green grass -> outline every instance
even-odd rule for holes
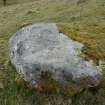
[[[60,30],[60,31],[64,33],[73,39],[81,42],[85,44],[85,47],[83,51],[85,55],[86,59],[92,59],[96,61],[100,59],[105,60],[105,0],[85,0],[81,3],[77,3],[77,0],[30,0],[32,1],[24,0],[19,0],[15,2],[15,0],[8,0],[7,6],[3,8],[1,0],[0,1],[0,105],[53,105],[59,105],[60,102],[63,105],[105,105],[105,78],[103,78],[101,87],[97,90],[94,89],[94,91],[88,89],[73,97],[65,97],[62,95],[57,95],[59,94],[53,95],[43,94],[43,95],[29,89],[28,89],[24,83],[20,84],[19,85],[16,81],[17,73],[16,73],[14,68],[12,68],[9,61],[8,48],[8,41],[11,36],[21,27],[25,24],[27,24],[39,22],[55,22],[57,23]]]

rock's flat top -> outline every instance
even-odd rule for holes
[[[50,72],[53,79],[60,82],[64,84],[64,83],[73,81],[79,83],[80,83],[81,78],[88,77],[90,78],[88,82],[84,80],[84,82],[86,82],[87,86],[97,86],[99,83],[101,76],[102,76],[95,66],[94,66],[89,62],[83,60],[79,55],[80,55],[83,44],[77,42],[72,40],[63,34],[59,32],[55,23],[37,23],[39,24],[30,25],[19,30],[16,34],[11,37],[9,41],[10,49],[10,56],[12,64],[16,67],[17,72],[20,74],[23,79],[33,85],[37,85],[37,83],[39,79],[42,72],[46,72],[46,71]],[[68,82],[65,77],[70,78]]]

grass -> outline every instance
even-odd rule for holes
[[[85,54],[85,59],[89,60],[91,59],[95,61],[96,62],[98,62],[100,60],[105,60],[105,38],[104,40],[105,32],[101,30],[103,30],[105,26],[105,24],[103,23],[97,23],[99,22],[92,23],[94,22],[86,24],[88,23],[86,22],[85,21],[82,25],[82,22],[80,23],[67,24],[63,23],[59,24],[58,25],[60,32],[62,32],[66,34],[68,36],[77,41],[81,42],[85,45],[83,49],[83,53]]]
[[[19,0],[15,2],[15,0],[8,0],[7,6],[3,7],[2,4],[1,0],[0,1],[0,105],[54,105],[105,105],[105,78],[103,78],[102,83],[99,89],[94,89],[94,91],[90,89],[85,90],[79,94],[74,96],[75,97],[64,97],[63,95],[55,94],[57,95],[52,94],[52,95],[38,93],[27,88],[25,84],[23,83],[18,84],[16,81],[17,73],[16,73],[14,68],[11,67],[9,62],[8,47],[8,41],[11,36],[21,27],[26,24],[34,23],[39,22],[56,22],[58,26],[60,31],[64,33],[73,39],[82,42],[85,46],[83,52],[85,55],[86,59],[93,59],[95,62],[101,59],[104,61],[105,59],[105,0],[82,0],[85,2],[81,2],[77,3],[77,0],[33,0],[28,2],[28,0]]]

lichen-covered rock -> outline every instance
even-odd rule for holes
[[[72,40],[66,36],[62,33],[59,33],[59,32],[55,23],[39,23],[37,24],[31,25],[24,27],[17,32],[16,34],[11,37],[9,41],[10,51],[10,58],[12,63],[16,68],[17,71],[24,80],[28,82],[34,87],[38,87],[38,85],[41,79],[41,76],[45,73],[46,75],[46,71],[49,74],[52,79],[58,82],[63,85],[72,83],[81,84],[85,84],[85,86],[89,87],[93,87],[99,85],[102,75],[93,64],[87,61],[85,61],[78,55],[80,55],[83,44],[77,42]]]

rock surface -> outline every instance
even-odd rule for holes
[[[64,85],[68,83],[74,82],[78,84],[84,84],[88,87],[93,87],[99,85],[100,81],[100,79],[102,76],[101,72],[97,70],[97,69],[94,65],[87,61],[84,61],[79,55],[81,54],[81,50],[83,46],[83,44],[77,42],[72,40],[66,36],[62,33],[59,33],[59,32],[55,23],[40,23],[32,25],[31,25],[24,27],[17,32],[16,34],[11,37],[9,41],[10,51],[10,58],[13,65],[15,66],[17,71],[24,80],[28,82],[33,86],[37,87],[39,81],[42,73],[44,72],[48,72],[51,73],[51,78],[55,80]]]

